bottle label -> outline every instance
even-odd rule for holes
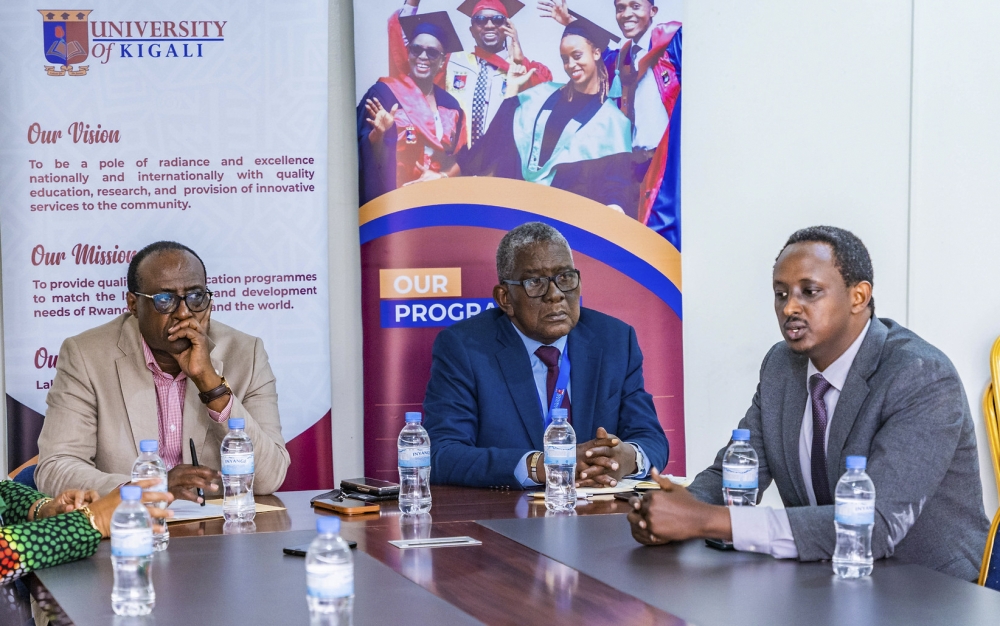
[[[245,453],[223,454],[221,462],[221,473],[225,475],[244,475],[254,473],[254,456],[252,452]]]
[[[550,444],[545,446],[544,455],[545,457],[544,462],[546,465],[575,466],[576,460],[576,446],[572,444]]]
[[[328,564],[314,563],[307,566],[307,585],[308,595],[315,598],[329,599],[343,598],[354,594],[353,566],[351,563]]]
[[[417,448],[398,448],[398,467],[430,467],[430,446],[424,446]]]
[[[111,536],[111,551],[113,556],[122,557],[140,557],[153,555],[153,537],[152,528],[120,529],[113,529]]]
[[[754,489],[758,488],[758,468],[755,466],[739,466],[729,467],[723,466],[723,487],[730,489]]]
[[[869,525],[874,524],[875,506],[874,500],[837,500],[835,511],[835,519],[837,523],[848,525]]]

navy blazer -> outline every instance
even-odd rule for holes
[[[424,402],[425,426],[431,438],[432,482],[481,487],[506,486],[521,488],[513,473],[525,453],[543,449],[543,416],[528,354],[509,318],[499,309],[490,309],[442,331],[434,342],[431,375]],[[633,328],[617,319],[582,307],[579,322],[568,336],[568,353],[572,364],[571,373],[572,424],[579,444],[594,439],[600,426],[621,439],[639,444],[648,458],[649,466],[663,469],[668,459],[668,441],[655,413],[651,395],[643,389],[642,355]]]

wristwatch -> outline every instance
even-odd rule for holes
[[[232,391],[225,377],[221,377],[221,384],[218,386],[206,392],[199,393],[200,400],[206,405],[219,398],[227,394],[232,395]]]

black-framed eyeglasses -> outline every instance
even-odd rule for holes
[[[435,48],[426,47],[411,43],[407,47],[408,54],[414,58],[418,58],[422,55],[425,55],[431,61],[436,61],[441,58],[444,54],[442,51]]]
[[[485,27],[488,23],[492,22],[494,26],[501,27],[507,23],[507,18],[499,14],[495,14],[493,15],[476,15],[472,17],[472,21],[476,26]]]
[[[576,269],[562,271],[557,275],[546,277],[533,277],[518,281],[516,280],[503,280],[502,283],[513,285],[521,285],[524,289],[528,297],[536,298],[544,296],[548,291],[550,282],[554,282],[557,288],[563,292],[570,292],[578,288],[580,284],[580,272]]]
[[[206,310],[209,306],[212,300],[213,292],[207,291],[196,291],[188,293],[183,296],[173,293],[159,293],[151,295],[137,292],[132,292],[136,295],[149,298],[152,302],[154,309],[161,314],[169,314],[175,312],[183,298],[188,308],[191,312],[200,312]]]

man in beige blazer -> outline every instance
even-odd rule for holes
[[[68,488],[94,489],[103,495],[128,482],[141,440],[158,439],[162,456],[168,467],[168,488],[176,498],[200,501],[195,491],[200,487],[207,496],[221,496],[220,447],[230,417],[242,417],[254,446],[255,473],[254,493],[269,494],[282,485],[290,460],[281,434],[275,379],[261,340],[210,319],[211,299],[203,262],[190,248],[173,242],[157,242],[141,250],[131,261],[128,274],[127,312],[107,323],[66,340],[61,347],[54,382],[47,398],[48,409],[39,440],[39,462],[34,479],[44,493],[59,493]],[[201,467],[192,466],[188,440],[193,439]]]

